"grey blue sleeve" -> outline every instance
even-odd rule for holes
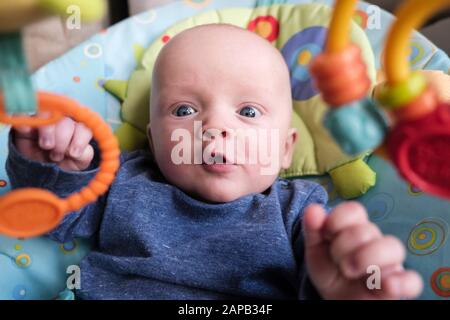
[[[19,153],[14,144],[14,130],[11,130],[8,139],[8,155],[5,166],[7,174],[9,178],[12,189],[29,187],[45,189],[54,193],[59,197],[63,198],[87,185],[89,181],[93,178],[98,171],[99,159],[98,147],[94,141],[90,142],[96,152],[94,158],[90,166],[86,170],[78,172],[74,172],[63,170],[53,163],[45,163],[28,159]],[[48,236],[53,239],[60,242],[66,242],[71,240],[76,237],[88,238],[95,234],[99,226],[105,205],[106,195],[104,195],[98,199],[77,212],[71,212],[66,215],[59,227],[49,233]]]
[[[313,300],[322,299],[320,295],[315,288],[310,279],[306,266],[306,262],[304,256],[304,239],[302,230],[303,210],[309,205],[314,203],[322,205],[328,212],[327,202],[328,200],[328,196],[325,190],[322,186],[319,185],[314,188],[301,207],[301,213],[294,227],[293,234],[293,238],[294,248],[298,263],[299,269],[298,271],[300,284],[298,295],[298,299],[303,300]]]

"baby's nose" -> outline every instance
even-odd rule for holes
[[[226,129],[207,129],[203,131],[203,137],[213,140],[218,136],[222,136],[220,137],[225,138],[228,136],[228,130]],[[215,131],[215,132],[212,131],[216,130]]]

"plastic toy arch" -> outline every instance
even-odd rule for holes
[[[69,116],[76,121],[83,123],[92,130],[94,138],[98,143],[101,154],[101,161],[98,172],[88,185],[79,191],[63,199],[46,190],[34,188],[27,188],[15,190],[0,198],[0,233],[12,237],[24,238],[38,236],[50,231],[59,224],[67,212],[78,210],[97,199],[101,195],[106,192],[115,177],[116,172],[119,166],[119,156],[120,152],[117,141],[110,128],[99,115],[87,108],[79,106],[75,101],[61,96],[40,92],[38,96],[39,111],[50,111],[50,116],[45,118],[22,116],[13,117],[6,114],[3,100],[0,96],[0,122],[16,126],[22,125],[34,127],[34,128],[55,123],[65,115]]]
[[[450,164],[446,161],[450,155],[450,104],[439,102],[436,93],[422,74],[411,72],[408,59],[410,37],[414,29],[418,29],[435,12],[450,5],[450,0],[409,0],[400,7],[397,13],[397,19],[390,30],[386,44],[384,60],[387,82],[380,90],[378,100],[385,107],[391,110],[391,114],[396,121],[393,127],[389,130],[386,141],[389,158],[395,165],[403,177],[421,190],[450,199]],[[352,16],[358,0],[336,0],[325,52],[317,57],[311,66],[311,70],[317,81],[317,85],[321,92],[325,101],[335,110],[345,117],[356,110],[352,105],[360,103],[367,92],[365,69],[361,64],[358,53],[349,42],[349,30]],[[372,128],[379,130],[375,124],[380,123],[373,112],[364,118],[360,114],[360,127],[365,125],[365,121],[372,124]],[[350,130],[341,126],[331,134],[348,137],[344,130]],[[341,146],[348,142],[341,139]],[[352,114],[353,120],[358,117]]]
[[[446,159],[450,154],[450,104],[440,101],[434,88],[428,84],[423,75],[411,72],[409,62],[409,41],[412,31],[419,28],[436,12],[446,7],[450,7],[450,0],[409,0],[400,7],[397,13],[398,19],[391,29],[386,43],[384,64],[387,81],[386,87],[382,89],[382,100],[390,107],[397,122],[387,139],[387,147],[390,157],[403,177],[422,190],[441,197],[450,198],[450,165]]]

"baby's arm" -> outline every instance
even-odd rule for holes
[[[95,143],[91,140],[92,136],[90,130],[83,126],[74,122],[70,118],[65,118],[54,126],[38,130],[32,130],[28,128],[12,129],[9,135],[8,147],[9,152],[6,164],[6,170],[11,183],[12,189],[30,187],[47,189],[60,197],[64,197],[81,189],[94,177],[98,170],[98,152]],[[74,237],[90,237],[96,232],[104,209],[106,197],[105,194],[95,202],[90,204],[79,211],[67,214],[60,226],[49,234],[54,239],[61,242],[69,241]],[[73,146],[76,146],[79,150],[76,155],[72,156]]]
[[[316,300],[322,298],[315,287],[312,283],[310,275],[306,265],[305,253],[304,238],[302,230],[303,226],[302,215],[297,220],[293,227],[293,239],[294,251],[296,254],[297,260],[299,264],[298,266],[299,270],[298,271],[300,283],[298,295],[298,300]],[[317,204],[327,208],[328,196],[324,188],[318,185],[310,193],[306,199],[301,205],[301,208],[305,208],[311,204]]]

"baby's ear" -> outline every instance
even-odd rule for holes
[[[294,151],[296,142],[298,137],[298,132],[296,128],[290,128],[287,136],[283,152],[283,156],[281,165],[282,169],[288,169],[291,165]]]

